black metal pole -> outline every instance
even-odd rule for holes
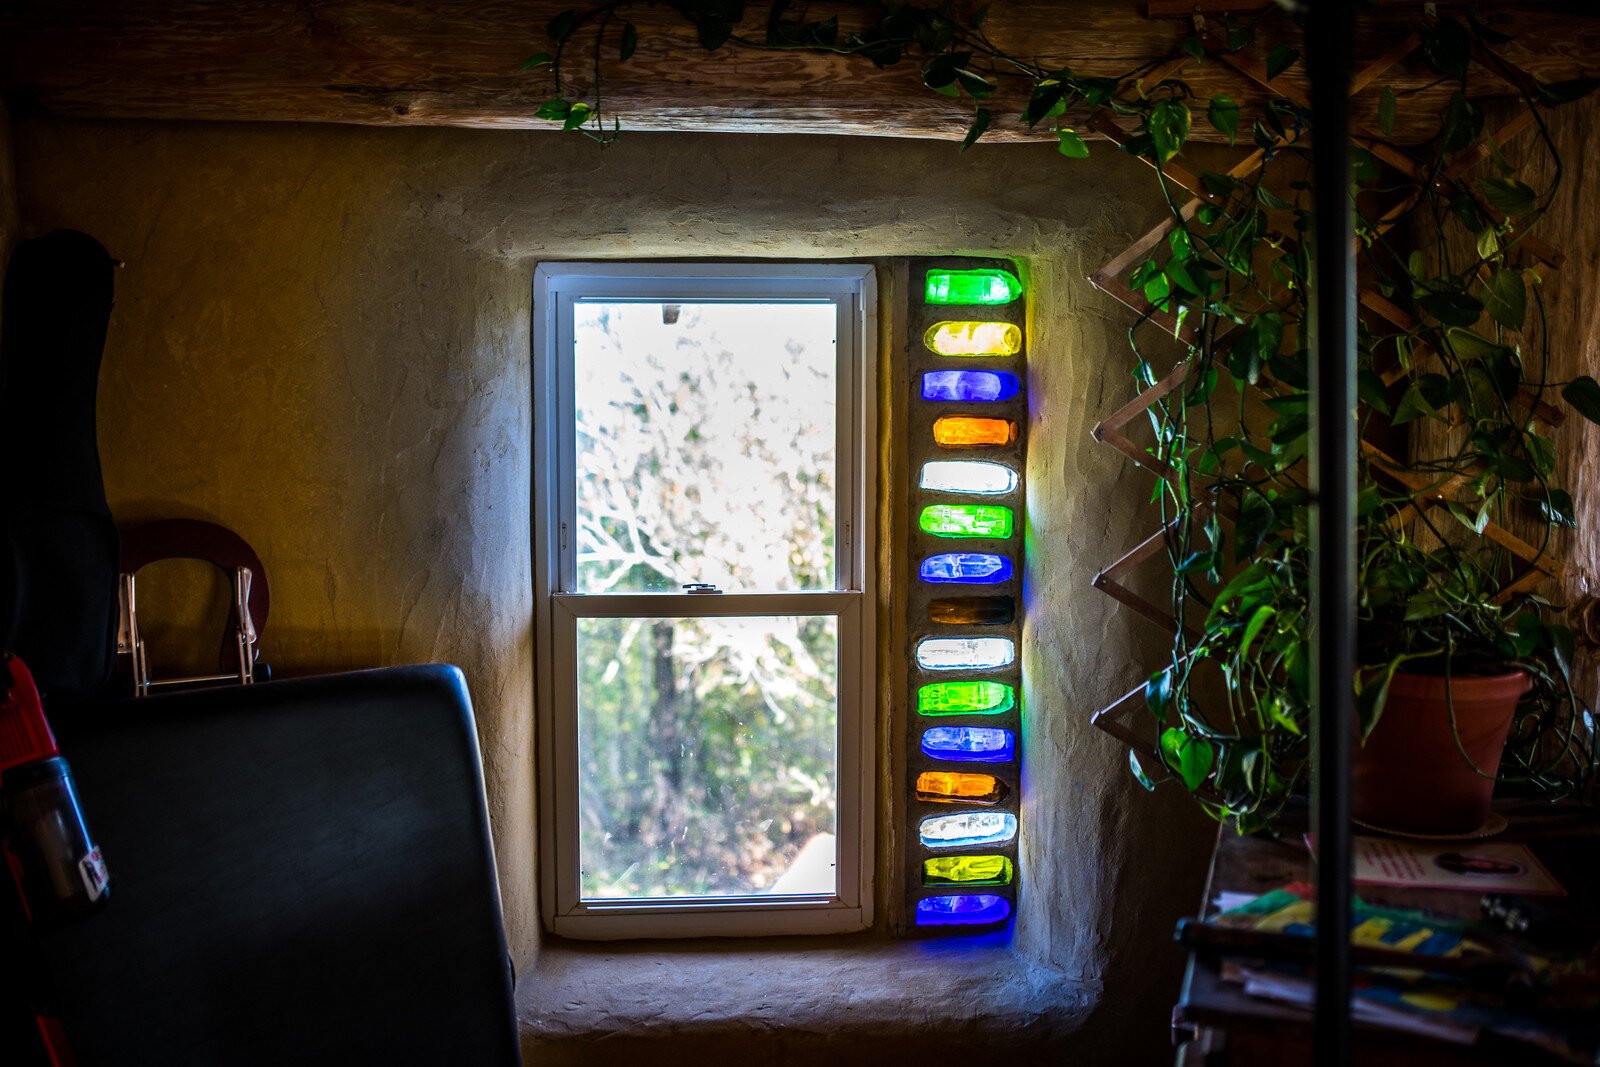
[[[1317,843],[1316,1005],[1313,1025],[1315,1062],[1320,1067],[1343,1067],[1350,1062],[1350,766],[1353,732],[1351,699],[1354,671],[1354,576],[1356,292],[1349,107],[1354,7],[1348,0],[1311,0],[1306,25],[1306,56],[1311,85],[1312,166],[1315,211],[1313,297],[1314,308],[1312,481],[1315,503],[1312,587],[1315,635],[1313,822]]]

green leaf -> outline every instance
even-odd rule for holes
[[[1457,90],[1450,98],[1441,135],[1441,145],[1444,152],[1452,153],[1468,147],[1477,140],[1481,132],[1484,120],[1482,112],[1468,100],[1464,92]]]
[[[1393,414],[1388,397],[1388,389],[1380,374],[1370,368],[1360,368],[1357,375],[1357,387],[1359,400],[1377,411],[1387,416]]]
[[[1070,158],[1080,159],[1089,157],[1089,149],[1082,137],[1069,128],[1060,128],[1057,132],[1059,143],[1058,149],[1061,155]]]
[[[1352,166],[1352,175],[1355,181],[1359,182],[1368,181],[1376,181],[1379,177],[1379,171],[1373,156],[1370,152],[1363,148],[1352,146],[1350,150]]]
[[[592,106],[583,102],[577,102],[572,104],[568,112],[563,125],[563,130],[568,131],[578,128],[589,118],[593,110]]]
[[[1190,110],[1181,100],[1168,98],[1159,101],[1154,105],[1146,122],[1146,127],[1159,161],[1164,162],[1170,159],[1180,151],[1190,131]]]
[[[1168,278],[1174,286],[1194,296],[1199,296],[1203,295],[1195,280],[1184,265],[1182,261],[1174,257],[1166,263],[1164,270]]]
[[[1274,311],[1260,314],[1256,320],[1259,348],[1261,359],[1265,361],[1278,354],[1282,343],[1283,325],[1281,313]]]
[[[723,18],[714,16],[701,19],[697,24],[697,34],[700,45],[705,51],[714,51],[723,46],[732,35],[733,24]]]
[[[1153,142],[1151,136],[1147,133],[1141,132],[1133,135],[1118,145],[1119,150],[1137,157],[1147,157],[1153,152]]]
[[[535,112],[536,117],[549,120],[564,120],[570,112],[572,105],[568,100],[557,98],[544,102]]]
[[[1267,59],[1267,79],[1270,81],[1286,70],[1298,60],[1300,55],[1299,51],[1286,44],[1280,43],[1272,48]]]
[[[1492,277],[1486,287],[1485,307],[1490,316],[1501,325],[1512,330],[1521,330],[1524,324],[1526,312],[1526,294],[1525,287],[1519,272],[1512,269],[1502,269]]]
[[[1467,230],[1475,232],[1483,229],[1487,220],[1479,208],[1477,200],[1467,192],[1461,192],[1449,199],[1449,208]]]
[[[1191,792],[1199,788],[1209,774],[1215,760],[1215,751],[1211,743],[1205,739],[1192,737],[1181,729],[1173,727],[1164,730],[1161,737],[1161,751],[1168,765],[1180,778]]]
[[[1226,366],[1235,380],[1253,384],[1258,381],[1262,367],[1259,338],[1256,324],[1252,323],[1238,332],[1226,358]]]
[[[972,52],[946,52],[934,57],[923,67],[923,81],[928,88],[939,90],[955,83],[958,70],[972,59]]]
[[[1205,51],[1204,46],[1200,39],[1193,35],[1188,35],[1180,44],[1181,50],[1196,60],[1204,59]]]
[[[1207,112],[1208,120],[1213,127],[1228,136],[1230,145],[1235,142],[1240,112],[1239,105],[1228,96],[1219,94],[1211,99]]]
[[[1261,564],[1257,562],[1249,565],[1232,578],[1216,596],[1206,620],[1206,626],[1210,627],[1220,614],[1235,600],[1256,589],[1266,585],[1265,570]]]
[[[1158,722],[1164,722],[1173,699],[1173,681],[1170,670],[1162,670],[1151,675],[1145,689],[1145,697],[1147,705],[1155,716]]]
[[[960,151],[964,152],[974,144],[990,126],[991,114],[988,109],[980,106],[976,108],[974,118],[969,129],[960,146]]]
[[[977,73],[965,69],[961,69],[956,72],[956,79],[959,86],[975,99],[983,98],[992,94],[996,88],[995,84]]]
[[[1033,128],[1041,121],[1055,113],[1058,105],[1064,108],[1066,87],[1059,81],[1054,79],[1046,79],[1036,85],[1022,114],[1021,119],[1029,128]]]
[[[1481,535],[1490,518],[1486,502],[1475,514],[1459,502],[1451,501],[1447,502],[1447,507],[1450,513],[1464,526],[1476,534]]]
[[[1483,310],[1483,304],[1463,290],[1449,289],[1439,292],[1428,293],[1417,300],[1420,306],[1442,324],[1459,326],[1471,326],[1476,322]]]
[[[1271,502],[1257,492],[1245,496],[1241,503],[1239,519],[1235,526],[1234,541],[1234,558],[1236,562],[1241,562],[1256,552],[1271,530],[1276,520],[1276,514]]]
[[[1400,425],[1422,417],[1429,417],[1441,421],[1445,421],[1435,405],[1427,399],[1420,381],[1411,383],[1395,407],[1392,424]]]
[[[1548,479],[1553,472],[1557,461],[1555,445],[1550,439],[1530,431],[1523,436],[1523,445],[1531,463],[1540,476]]]
[[[1448,327],[1444,333],[1449,343],[1449,348],[1459,360],[1473,362],[1483,362],[1492,360],[1505,350],[1504,346],[1499,345],[1468,328],[1460,327]]]
[[[1584,375],[1573,380],[1562,389],[1562,396],[1572,407],[1591,422],[1600,424],[1600,384],[1592,376]]]
[[[1541,516],[1549,523],[1568,528],[1577,528],[1574,503],[1570,494],[1565,490],[1551,489],[1538,505]]]
[[[1247,660],[1250,647],[1263,629],[1276,613],[1276,609],[1269,605],[1262,605],[1255,610],[1245,628],[1236,655],[1237,660],[1242,661]]]
[[[1480,258],[1486,261],[1494,260],[1500,253],[1500,245],[1498,231],[1493,226],[1485,226],[1476,235],[1476,250]]]
[[[1486,177],[1478,180],[1477,184],[1490,205],[1507,217],[1514,218],[1527,213],[1534,207],[1537,198],[1533,189],[1521,181],[1506,178]]]
[[[1288,715],[1281,700],[1274,696],[1266,705],[1268,713],[1273,722],[1287,730],[1296,736],[1302,736],[1303,732],[1300,726],[1292,717]]]
[[[1141,289],[1147,301],[1166,311],[1166,303],[1171,291],[1169,280],[1163,270],[1147,278]]]
[[[1204,171],[1201,175],[1201,182],[1204,189],[1213,196],[1222,197],[1232,192],[1239,184],[1237,180],[1228,175],[1211,171]]]
[[[1130,768],[1137,782],[1148,791],[1153,791],[1156,787],[1155,783],[1147,774],[1142,767],[1135,750],[1129,749],[1128,756]]]
[[[1536,83],[1538,94],[1545,103],[1552,105],[1559,105],[1585,97],[1600,87],[1600,78],[1583,78],[1552,83]]]
[[[1180,227],[1172,230],[1168,236],[1168,242],[1174,257],[1185,263],[1193,258],[1193,245],[1188,231]]]
[[[526,58],[518,67],[519,70],[529,70],[542,66],[551,64],[554,60],[552,54],[548,52],[540,52]]]
[[[1378,113],[1379,128],[1385,136],[1392,136],[1395,124],[1397,108],[1397,99],[1392,87],[1386,85],[1380,93]]]
[[[636,27],[629,22],[624,24],[622,29],[619,50],[620,60],[627,61],[636,51],[638,37]]]
[[[1383,499],[1382,492],[1377,485],[1368,485],[1361,487],[1357,497],[1356,513],[1358,517],[1364,517],[1370,514],[1383,505]]]
[[[559,13],[551,19],[547,26],[547,34],[550,39],[559,44],[565,41],[571,34],[576,24],[577,12],[570,9]]]
[[[1442,600],[1437,592],[1431,589],[1424,589],[1407,602],[1403,620],[1410,622],[1440,617],[1448,612],[1450,606]]]
[[[1230,15],[1225,17],[1224,23],[1225,29],[1225,48],[1230,53],[1236,53],[1253,43],[1257,37],[1253,27],[1237,24]]]
[[[1287,210],[1292,208],[1292,204],[1275,194],[1264,185],[1256,185],[1255,194],[1258,201],[1266,207],[1277,210]]]

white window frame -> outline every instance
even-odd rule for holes
[[[590,939],[813,934],[859,931],[871,927],[873,916],[875,720],[876,394],[877,281],[870,263],[684,263],[550,262],[536,268],[534,285],[533,418],[534,450],[533,529],[536,697],[538,727],[540,908],[545,928],[556,935]],[[573,301],[585,298],[678,302],[827,299],[838,307],[838,480],[835,589],[789,593],[576,593],[576,588],[575,449]],[[576,635],[578,618],[643,615],[678,617],[833,614],[838,625],[837,890],[834,894],[700,898],[678,901],[583,901],[579,872]]]

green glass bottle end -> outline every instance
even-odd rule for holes
[[[923,882],[925,886],[959,885],[968,886],[1009,885],[1014,878],[1014,866],[1009,858],[998,855],[964,855],[929,858],[923,861]]]
[[[922,686],[918,693],[918,712],[923,715],[996,715],[1011,711],[1015,706],[1014,686],[987,680],[959,681],[935,683]]]
[[[1009,271],[987,268],[970,270],[929,270],[926,275],[925,302],[936,305],[973,305],[992,306],[1008,304],[1022,295],[1023,289],[1021,282]]]
[[[1013,511],[1009,508],[995,505],[953,504],[949,505],[930,505],[922,510],[919,520],[920,527],[924,532],[941,537],[960,537],[1009,538],[1013,530]]]

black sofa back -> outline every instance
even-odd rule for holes
[[[112,873],[111,899],[102,913],[43,937],[44,958],[79,1067],[326,1064],[514,1065],[519,1063],[509,960],[502,925],[476,735],[464,679],[456,668],[424,665],[190,692],[52,712],[58,737],[77,779],[85,815]]]

